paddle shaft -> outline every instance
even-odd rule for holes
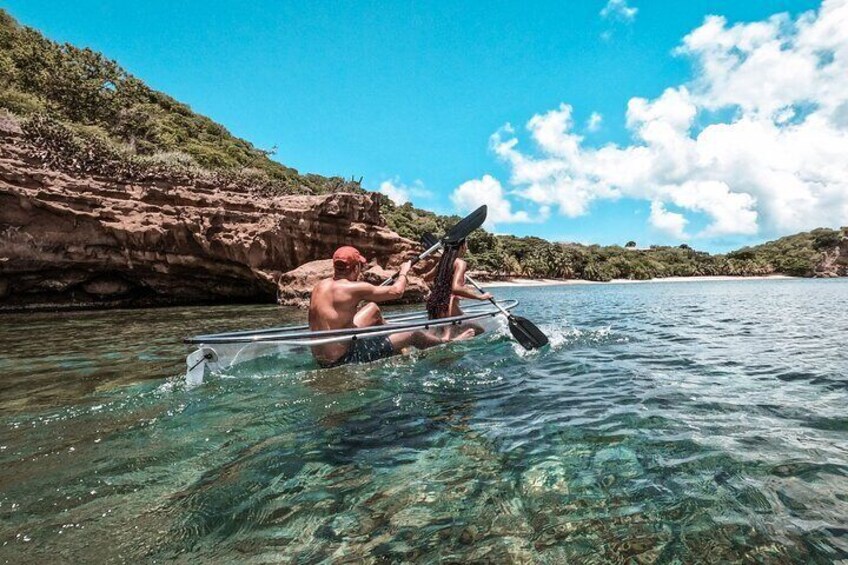
[[[425,244],[429,242],[436,242],[424,253],[428,255],[436,251],[435,250],[443,247],[443,242],[440,240],[435,240],[435,236],[429,233],[425,233],[423,240]],[[502,313],[508,317],[508,318],[513,316],[497,303],[494,298],[489,298],[488,300],[499,309]],[[471,277],[466,274],[464,279],[482,293],[486,293]]]
[[[530,321],[525,318],[514,316],[504,308],[492,297],[488,299],[507,319],[509,323],[509,329],[515,339],[526,349],[536,349],[544,346],[549,343],[547,336],[543,333]],[[424,233],[423,240],[426,245],[439,243],[432,234]],[[483,289],[471,278],[466,273],[465,280],[480,292],[484,293]]]
[[[492,298],[488,300],[499,309],[506,317],[509,322],[510,331],[515,339],[526,349],[536,349],[544,346],[549,343],[548,338],[531,322],[525,318],[516,317],[504,308]],[[481,292],[485,291],[472,279],[466,275],[465,280]]]
[[[421,260],[441,248],[444,242],[456,242],[464,240],[467,236],[482,225],[485,221],[487,214],[487,206],[484,204],[462,219],[449,229],[442,241],[435,242],[424,252],[411,261],[411,266],[413,266]],[[380,286],[386,286],[394,282],[398,278],[399,274],[397,273],[383,282]]]
[[[506,310],[492,297],[487,299],[494,305],[505,315],[510,319],[513,315]],[[486,292],[480,287],[478,283],[473,280],[470,276],[466,275],[465,280],[482,293]]]
[[[513,315],[506,310],[492,297],[488,299],[495,306],[505,315],[510,319]],[[430,254],[443,247],[443,242],[439,239],[433,246],[428,249],[422,257]],[[465,276],[465,280],[480,292],[485,294],[485,292],[467,273]],[[430,234],[425,234],[425,236],[434,237]],[[425,237],[425,243],[428,238],[429,237]]]
[[[419,255],[411,261],[411,266],[413,266],[423,259],[439,250],[442,246],[442,242],[440,241]],[[393,283],[398,277],[400,273],[395,273],[389,278],[382,282],[380,286],[387,286]]]

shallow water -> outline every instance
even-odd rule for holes
[[[521,299],[520,311],[552,335],[552,348],[532,354],[523,353],[503,334],[376,364],[317,371],[301,364],[265,368],[260,374],[213,378],[193,390],[181,383],[184,349],[178,340],[191,333],[266,326],[298,320],[302,313],[264,306],[173,309],[0,317],[0,562],[248,560],[254,562],[317,562],[359,558],[430,561],[645,562],[831,562],[848,556],[848,281],[780,280],[494,289],[498,296]]]

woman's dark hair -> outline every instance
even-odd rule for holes
[[[456,243],[445,245],[441,258],[438,264],[435,277],[431,291],[427,301],[427,311],[430,319],[434,319],[446,317],[449,307],[452,290],[455,261],[465,241],[462,240]]]

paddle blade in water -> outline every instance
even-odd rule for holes
[[[519,316],[510,316],[508,325],[511,333],[521,346],[528,350],[541,348],[549,343],[547,336],[534,324],[527,319]]]
[[[487,216],[487,205],[482,205],[451,228],[445,235],[444,240],[447,243],[454,243],[466,238],[472,232],[482,226]]]

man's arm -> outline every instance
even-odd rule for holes
[[[429,282],[435,281],[434,280],[439,266],[438,261],[433,267],[433,268],[427,271],[420,276],[424,281]]]
[[[382,302],[401,298],[405,291],[407,284],[408,273],[412,264],[408,261],[401,266],[399,276],[391,286],[376,286],[369,283],[357,283],[354,291],[359,299],[369,301],[378,302]]]
[[[479,293],[474,289],[465,284],[465,277],[467,270],[467,263],[463,260],[457,260],[452,283],[452,294],[465,298],[480,300],[487,300],[493,297],[488,293]]]

